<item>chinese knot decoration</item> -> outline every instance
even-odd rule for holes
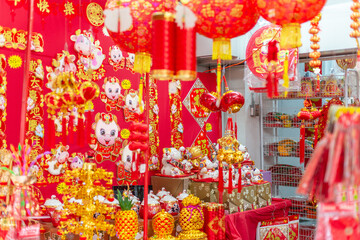
[[[300,158],[300,163],[303,163],[305,159],[305,121],[314,120],[315,120],[321,116],[321,112],[314,108],[311,100],[306,99],[305,101],[304,99],[304,106],[300,111],[297,116],[301,120],[300,137],[300,148],[299,152]],[[318,137],[318,128],[316,123],[315,127],[314,140],[314,147],[315,147]]]
[[[317,1],[311,0],[278,1],[279,0],[258,0],[257,3],[258,10],[261,16],[270,22],[281,26],[282,28],[281,32],[280,47],[282,49],[290,49],[299,47],[302,45],[301,42],[300,24],[308,21],[314,18],[321,10],[325,4],[327,0],[321,0]]]
[[[314,73],[317,74],[317,80],[316,91],[319,92],[320,90],[320,74],[321,60],[319,60],[321,53],[318,51],[320,47],[318,43],[320,41],[320,37],[316,34],[318,34],[320,30],[318,26],[321,19],[321,14],[319,14],[312,20],[311,21],[311,27],[309,31],[309,33],[313,35],[310,39],[312,43],[310,47],[313,51],[314,52],[309,53],[309,57],[313,59],[309,62],[309,64],[313,69]]]
[[[47,87],[53,91],[45,95],[45,101],[48,107],[49,127],[49,143],[51,148],[55,145],[55,123],[56,113],[59,111],[62,115],[62,140],[63,144],[67,145],[67,130],[69,134],[73,134],[75,114],[73,110],[76,109],[78,116],[78,124],[77,128],[78,132],[78,145],[84,145],[84,132],[85,128],[84,123],[84,114],[86,105],[99,95],[100,91],[98,85],[90,81],[86,81],[80,82],[76,80],[74,74],[76,71],[76,65],[74,64],[75,56],[70,54],[66,51],[63,51],[63,53],[58,55],[58,59],[53,61],[53,65],[54,69],[47,67],[47,71],[51,72],[47,75],[48,81]],[[89,110],[86,115],[86,120],[88,135],[88,139],[90,139],[91,119],[91,113]],[[66,122],[69,118],[69,123]]]
[[[66,235],[69,233],[80,234],[80,240],[89,240],[93,238],[94,230],[101,231],[106,231],[111,236],[115,236],[115,230],[113,225],[104,220],[113,218],[113,207],[99,201],[99,197],[103,197],[111,202],[114,200],[114,195],[111,189],[112,183],[113,173],[97,167],[95,163],[85,163],[82,169],[73,169],[75,170],[65,172],[65,182],[67,186],[66,195],[63,196],[64,207],[60,220],[60,225],[58,235],[61,235],[61,239],[66,239]],[[77,201],[71,201],[70,198],[75,198]],[[105,186],[102,186],[102,181],[105,182]],[[77,217],[81,217],[78,221]]]

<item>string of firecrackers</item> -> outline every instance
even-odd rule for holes
[[[316,92],[320,92],[320,75],[321,69],[320,71],[321,64],[321,60],[319,60],[321,53],[318,51],[320,47],[318,43],[320,41],[320,37],[316,34],[318,34],[320,30],[318,24],[319,26],[319,22],[321,19],[321,13],[311,20],[311,27],[309,31],[309,33],[313,35],[310,39],[312,43],[310,47],[313,51],[314,52],[309,53],[309,57],[313,59],[309,62],[309,64],[313,69],[314,73],[317,74],[317,79]]]
[[[157,83],[156,79],[155,79],[150,76],[149,83],[149,92],[150,96],[149,103],[149,118],[150,130],[149,139],[150,151],[149,166],[149,170],[158,170],[160,166],[160,162],[158,160],[159,154],[158,156],[159,150],[159,115],[158,98]]]
[[[0,68],[0,148],[2,149],[7,147],[5,131],[6,127],[6,121],[7,111],[6,113],[7,105],[7,97],[6,93],[7,87],[7,72],[5,71],[6,65],[7,67],[6,57],[4,54],[0,54],[0,59],[1,63]]]
[[[82,33],[79,28],[75,33],[76,34],[71,36],[71,40],[74,41],[74,48],[78,53],[78,62],[77,60],[78,69],[76,75],[79,80],[83,80],[85,81],[89,79],[93,81],[97,81],[103,79],[105,76],[105,71],[103,63],[104,59],[106,58],[102,51],[99,40],[95,40],[92,33],[83,29]]]
[[[34,159],[38,156],[44,152],[44,121],[43,117],[44,113],[44,96],[43,92],[44,80],[44,70],[41,59],[35,60],[30,60],[30,80],[28,90],[27,106],[26,119],[26,128],[25,143],[32,146],[30,156]],[[43,170],[40,164],[36,164],[34,173],[38,179],[37,185],[42,186],[46,184],[46,181],[43,174]]]
[[[15,28],[11,28],[0,26],[0,47],[12,48],[13,49],[25,50],[27,45],[27,31],[23,30],[18,30]],[[31,50],[35,52],[43,52],[44,50],[44,43],[43,36],[39,33],[33,32],[32,35]]]
[[[359,20],[360,16],[359,8],[360,10],[360,4],[359,0],[353,0],[353,3],[351,7],[352,12],[353,12],[350,17],[353,22],[352,22],[350,26],[353,30],[350,34],[350,37],[354,38],[356,41],[358,51],[357,52],[357,62],[360,62],[360,46],[358,38],[360,37],[360,33],[359,28],[360,24]]]
[[[180,81],[176,80],[171,80],[170,84],[171,83],[174,87],[174,91],[169,91],[170,106],[170,110],[171,132],[171,144],[174,148],[179,149],[182,145],[183,147],[183,133],[182,112],[181,90],[181,85]]]

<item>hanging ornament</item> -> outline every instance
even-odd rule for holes
[[[101,26],[104,22],[103,8],[102,10],[102,8],[98,3],[92,2],[90,3],[89,3],[86,9],[86,13],[88,21],[94,26],[97,27]]]
[[[319,60],[321,53],[318,51],[320,47],[318,43],[320,41],[320,37],[316,34],[318,34],[320,30],[318,26],[321,19],[321,14],[318,14],[315,18],[311,20],[311,27],[309,31],[309,33],[313,35],[310,39],[312,43],[310,47],[313,51],[314,52],[309,53],[309,57],[313,59],[309,62],[309,64],[313,69],[314,72],[317,76],[316,92],[320,92],[320,76],[321,68],[320,70],[321,64],[321,60]]]
[[[230,39],[244,34],[253,28],[258,20],[259,16],[256,10],[255,1],[237,0],[210,0],[205,3],[200,0],[194,0],[184,4],[187,6],[194,12],[197,17],[197,26],[196,28],[197,32],[209,38],[213,39],[213,51],[212,58],[217,60],[217,87],[218,101],[220,101],[221,93],[221,60],[232,60]]]
[[[360,4],[359,0],[353,0],[353,5],[352,3],[351,9],[353,13],[351,15],[351,20],[353,21],[350,26],[353,30],[350,34],[350,37],[354,38],[356,40],[357,50],[357,60],[356,67],[357,71],[360,71],[360,46],[358,38],[360,37],[360,33],[359,28],[360,24],[359,20],[360,16],[359,8],[360,10]]]
[[[270,22],[281,26],[282,28],[281,32],[280,47],[282,49],[290,49],[299,47],[302,45],[301,41],[300,24],[308,21],[315,17],[321,10],[325,4],[327,0],[321,0],[317,1],[311,0],[295,0],[289,1],[267,0],[258,0],[257,3],[258,11],[262,17]]]
[[[139,1],[128,1],[108,0],[105,6],[104,14],[105,16],[105,25],[111,37],[120,48],[120,49],[130,53],[135,53],[134,71],[142,74],[150,72],[151,60],[151,49],[152,15],[156,12],[168,11],[173,12],[175,7],[175,2],[170,0],[161,1],[157,0],[145,1],[147,2]]]
[[[268,63],[267,70],[268,74],[266,80],[267,94],[268,98],[272,98],[278,96],[278,80],[276,75],[277,73],[276,65],[278,60],[278,54],[279,50],[277,46],[278,42],[275,40],[273,40],[268,43],[268,53],[267,57]]]
[[[196,68],[196,30],[195,26],[197,19],[196,15],[187,7],[183,5],[179,2],[176,7],[176,20],[175,18],[176,26],[175,34],[176,38],[175,71],[175,78],[184,81],[190,81],[195,80],[197,75]]]

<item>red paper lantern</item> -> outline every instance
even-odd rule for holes
[[[245,100],[242,94],[238,92],[230,91],[229,91],[225,93],[222,98],[220,104],[221,111],[225,112],[234,113],[238,112],[242,107],[244,104]]]
[[[141,73],[149,72],[151,63],[151,45],[152,37],[151,39],[152,15],[156,12],[160,12],[164,11],[169,12],[173,12],[175,5],[175,0],[151,0],[147,1],[135,0],[125,0],[121,1],[115,0],[108,0],[106,4],[104,13],[105,17],[105,25],[110,35],[116,44],[123,50],[131,53],[135,53],[134,71]]]
[[[211,112],[219,111],[220,109],[219,105],[217,103],[218,100],[216,96],[213,95],[215,94],[207,93],[203,93],[201,96],[199,101],[202,106],[203,108],[204,106],[205,111],[208,112],[213,111]]]
[[[155,12],[152,17],[152,58],[153,58],[151,74],[156,79],[163,80],[167,80],[172,79],[175,69],[175,17],[173,13],[169,12]]]
[[[186,5],[197,15],[197,26],[196,28],[197,32],[205,36],[214,40],[213,45],[213,59],[231,60],[231,52],[230,39],[244,34],[253,28],[259,19],[259,15],[257,11],[255,0],[191,0]]]
[[[302,46],[301,41],[300,24],[308,21],[314,18],[321,10],[325,4],[327,0],[290,0],[286,1],[272,0],[258,0],[257,2],[258,10],[261,16],[270,22],[278,25],[282,26],[280,45],[281,49],[289,49],[296,48]]]

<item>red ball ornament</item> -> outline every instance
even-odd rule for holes
[[[156,12],[173,12],[175,7],[175,0],[150,0],[146,1],[140,0],[126,0],[122,1],[114,0],[108,0],[105,6],[104,14],[105,16],[105,25],[111,37],[120,48],[126,52],[135,53],[134,71],[141,73],[150,72],[151,58],[151,45],[152,39],[151,35],[152,31],[152,15]]]
[[[243,96],[241,93],[232,91],[227,91],[223,96],[220,103],[220,107],[221,111],[232,113],[236,113],[237,112],[241,109],[244,104],[245,101]]]
[[[289,49],[296,48],[302,46],[301,41],[300,24],[308,21],[314,18],[321,10],[325,4],[327,0],[291,0],[287,1],[271,0],[257,0],[258,11],[262,17],[272,23],[282,26],[280,45],[281,49]]]
[[[208,112],[213,111],[211,112],[219,111],[220,109],[217,103],[217,97],[210,93],[203,93],[201,96],[199,101],[200,103],[205,109]]]
[[[256,0],[192,0],[185,4],[197,15],[197,26],[196,28],[197,32],[205,36],[214,40],[213,45],[213,59],[218,59],[229,60],[232,58],[231,51],[230,39],[245,34],[255,26],[259,18],[255,1]]]

